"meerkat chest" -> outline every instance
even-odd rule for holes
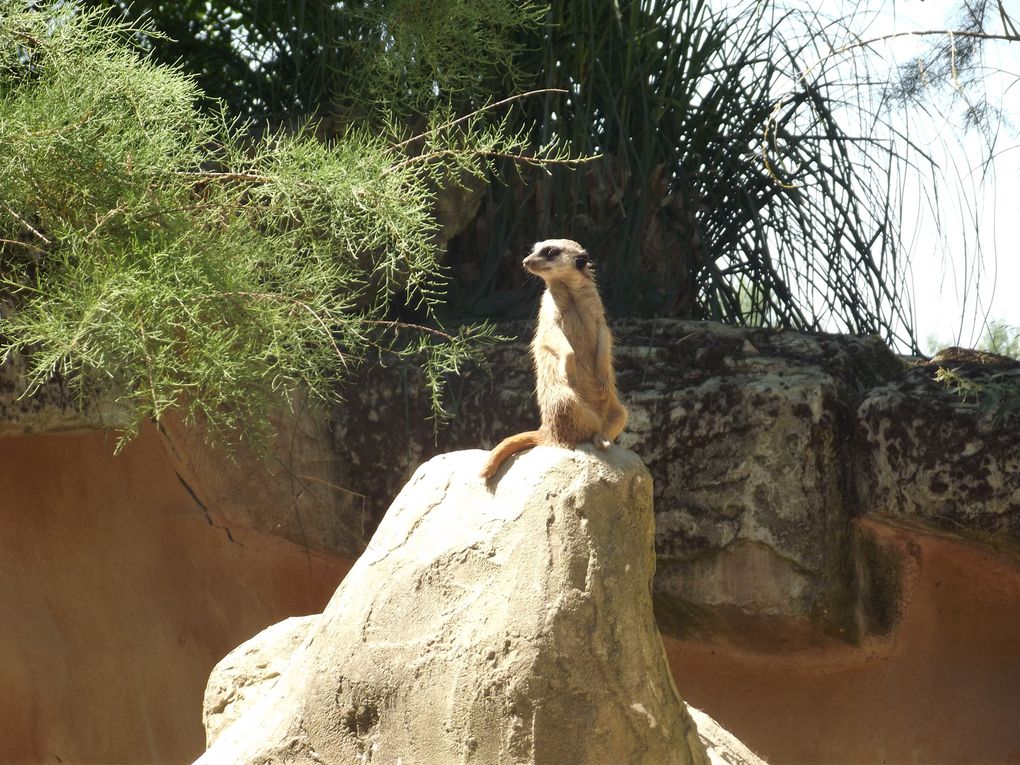
[[[575,356],[577,364],[590,364],[594,365],[600,328],[598,320],[593,317],[586,317],[571,312],[560,316],[560,328]]]
[[[596,371],[599,337],[604,318],[596,313],[582,310],[584,306],[572,301],[563,306],[551,300],[545,300],[541,310],[533,348],[538,367],[546,367],[547,372],[554,373],[557,369],[561,372],[568,368],[582,379],[590,378]]]

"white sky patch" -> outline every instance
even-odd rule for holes
[[[1020,154],[1017,132],[1020,122],[1020,44],[988,40],[982,50],[984,83],[991,103],[1000,107],[1005,125],[1001,127],[993,157],[987,168],[982,164],[987,147],[975,132],[966,133],[958,123],[964,105],[948,106],[947,119],[938,121],[918,110],[906,114],[913,136],[936,153],[945,176],[940,194],[943,229],[939,230],[918,211],[918,221],[903,220],[903,232],[914,232],[908,243],[914,300],[916,337],[923,349],[931,338],[938,346],[949,344],[973,345],[980,341],[987,321],[998,320],[1020,327],[1020,303],[1015,294],[1020,285]],[[886,4],[867,32],[868,37],[902,32],[952,28],[961,0],[909,0]],[[904,63],[927,49],[939,37],[900,37],[884,48],[891,62]]]
[[[964,100],[952,102],[945,88],[931,94],[930,108],[908,107],[888,116],[891,122],[937,163],[937,171],[916,173],[897,182],[901,189],[889,204],[899,207],[903,255],[908,260],[906,284],[911,296],[914,334],[921,349],[928,351],[951,344],[974,346],[982,339],[988,322],[997,321],[1020,327],[1020,189],[1020,44],[990,40],[983,45],[975,72],[982,81],[963,97],[980,101],[982,83],[990,104],[1001,110],[992,158],[988,159],[988,146],[976,131],[963,128]],[[846,43],[904,34],[958,28],[957,15],[965,0],[873,0],[869,2],[834,4],[824,12],[829,17],[843,17]],[[876,42],[866,48],[854,48],[829,61],[843,84],[854,82],[853,59],[867,56],[869,68],[879,79],[945,41],[945,36],[912,34]],[[783,0],[784,8],[811,8],[811,0]],[[734,5],[712,0],[713,9],[734,13]],[[994,7],[988,31],[999,32]],[[854,124],[850,113],[844,121],[849,130]],[[853,109],[853,99],[847,99],[846,110]]]

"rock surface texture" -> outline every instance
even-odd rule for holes
[[[25,396],[27,361],[22,355],[12,355],[0,365],[0,436],[18,435],[113,428],[123,428],[130,422],[129,414],[116,404],[112,396],[104,392],[97,392],[87,401],[80,400],[61,378],[57,377],[31,396]]]
[[[269,455],[256,454],[242,442],[229,452],[210,444],[208,433],[193,425],[185,425],[175,413],[166,415],[156,429],[164,451],[180,481],[210,523],[228,533],[240,528],[273,534],[318,552],[350,558],[360,554],[367,540],[365,519],[366,500],[362,495],[344,490],[338,483],[341,472],[337,466],[347,458],[335,452],[326,417],[298,399],[291,408],[283,408],[270,418],[276,437]],[[112,431],[129,425],[130,416],[107,391],[82,401],[57,377],[32,396],[25,397],[25,358],[14,354],[0,366],[0,437],[110,430],[110,449],[117,443]]]
[[[866,516],[1016,548],[1020,535],[1020,446],[1016,423],[990,420],[976,395],[965,400],[933,378],[939,368],[960,369],[967,378],[1020,388],[1020,368],[984,355],[958,352],[915,367],[896,356],[878,339],[763,329],[739,329],[706,322],[631,320],[614,324],[619,390],[632,416],[620,444],[640,455],[655,479],[657,567],[654,604],[661,629],[675,636],[811,631],[855,643],[871,634],[888,634],[897,617],[898,565],[870,535],[857,532],[854,520]],[[356,555],[415,466],[440,452],[492,445],[508,434],[539,425],[528,343],[531,322],[504,325],[500,331],[520,339],[488,350],[489,371],[470,369],[450,381],[449,403],[457,418],[436,432],[430,419],[430,396],[413,366],[367,366],[346,392],[349,402],[326,422],[306,414],[279,418],[280,439],[272,459],[261,462],[244,453],[227,459],[204,447],[201,434],[167,423],[161,432],[176,471],[215,527],[265,530],[326,554]],[[34,400],[17,400],[18,359],[0,369],[0,432],[33,432],[109,424],[109,407],[98,401],[80,413],[57,382]]]
[[[775,762],[1017,762],[1020,751],[1017,645],[1020,641],[1020,425],[990,417],[984,396],[962,398],[933,379],[940,367],[1007,393],[1020,387],[1018,365],[957,350],[920,366],[896,357],[877,340],[677,321],[626,321],[615,324],[619,388],[632,418],[621,445],[641,455],[654,480],[657,562],[654,609],[685,698],[706,710]],[[57,380],[31,399],[21,398],[23,359],[0,365],[1,592],[11,607],[10,628],[0,634],[0,762],[183,762],[198,756],[205,742],[195,705],[215,661],[259,629],[297,613],[319,612],[415,467],[438,452],[491,446],[506,435],[538,425],[527,343],[531,323],[500,327],[521,340],[489,349],[490,372],[470,368],[452,380],[448,404],[458,417],[435,433],[421,380],[411,366],[368,367],[348,390],[343,411],[278,420],[278,446],[268,460],[216,454],[197,433],[166,422],[112,456],[116,435],[97,430],[125,420],[108,400],[77,402]],[[315,616],[281,643],[284,660],[258,650],[226,659],[207,709],[210,737],[227,729],[250,704],[279,688],[290,660],[306,662],[305,637],[341,628]],[[490,574],[481,555],[460,543],[444,555],[463,555],[465,580],[445,578],[441,552],[421,565],[421,592],[430,593],[405,606],[422,649],[408,660],[425,672],[442,649],[469,668],[473,642],[462,637],[426,646],[423,632],[460,614],[428,611],[422,603],[449,603]],[[331,739],[376,729],[376,708],[358,702],[364,689],[344,686],[346,717]],[[496,496],[529,484],[544,458],[525,454],[509,464]],[[545,537],[540,551],[577,582],[580,563],[567,564]],[[515,602],[504,601],[476,635],[488,641]],[[375,651],[385,651],[377,618],[388,601],[363,620]],[[424,516],[419,527],[454,543],[468,532],[454,523],[437,532]],[[494,678],[509,658],[497,640],[489,669]],[[442,721],[447,708],[422,691],[422,702]],[[510,640],[514,660],[526,661],[521,642]],[[571,603],[587,608],[589,593],[578,589]],[[481,590],[472,614],[492,605]],[[473,505],[458,511],[476,521]],[[377,560],[360,577],[388,564]]]
[[[896,356],[877,338],[735,328],[704,322],[633,320],[614,324],[619,390],[631,417],[620,443],[641,456],[654,478],[658,565],[655,583],[656,613],[661,629],[676,636],[816,632],[854,643],[873,633],[886,634],[897,618],[897,565],[868,534],[858,534],[853,520],[870,515],[974,538],[1016,539],[1020,531],[1020,443],[1016,422],[990,422],[973,396],[967,401],[934,379],[937,369],[961,367],[955,356],[917,367]],[[491,373],[471,371],[452,382],[451,399],[458,418],[435,437],[427,418],[427,398],[411,373],[372,369],[352,393],[358,404],[336,413],[333,429],[338,450],[351,454],[340,483],[366,496],[369,514],[378,518],[413,466],[437,451],[493,444],[510,433],[538,426],[527,344],[530,323],[505,327],[521,341],[490,350]],[[1020,370],[979,363],[964,365],[967,375],[1020,386]],[[404,436],[396,445],[390,435],[397,430]]]
[[[977,392],[965,397],[934,379],[933,371],[941,366],[950,369],[968,381],[990,383],[1004,391],[1008,385],[1020,389],[1020,362],[973,352],[961,352],[915,367],[898,379],[870,390],[858,410],[853,472],[862,515],[876,515],[900,522],[917,523],[954,535],[962,535],[1005,544],[1015,549],[1020,545],[1020,422],[998,421],[989,403]]]
[[[269,627],[239,646],[218,663],[211,674],[206,688],[203,706],[203,723],[206,733],[206,747],[211,746],[221,732],[239,719],[277,680],[296,649],[307,636],[317,616],[292,617]]]
[[[292,614],[321,611],[352,563],[321,555],[275,534],[235,526],[228,532],[210,523],[209,515],[194,501],[167,458],[163,437],[149,426],[116,456],[113,439],[100,431],[0,437],[0,599],[5,611],[0,630],[0,764],[68,763],[174,765],[191,761],[206,748],[198,706],[212,667],[227,651],[257,631]]]
[[[660,627],[675,634],[713,633],[748,616],[810,623],[829,633],[853,639],[859,620],[850,522],[853,511],[849,471],[855,412],[866,391],[903,374],[907,366],[874,337],[862,338],[766,330],[743,330],[710,323],[648,320],[616,323],[618,382],[631,419],[620,443],[642,456],[654,479],[658,562],[655,592]],[[356,388],[358,403],[337,414],[334,430],[338,450],[348,449],[352,460],[341,482],[368,497],[370,511],[378,515],[383,506],[379,498],[398,489],[392,482],[405,479],[410,466],[434,451],[492,444],[508,434],[538,425],[526,339],[531,325],[521,324],[521,343],[497,347],[490,354],[492,377],[477,371],[453,382],[451,396],[459,417],[435,439],[425,416],[427,401],[412,379],[389,370],[366,370],[366,380]],[[389,435],[396,430],[406,435],[396,446]]]
[[[264,651],[257,643],[282,644],[291,657],[279,680],[217,737],[200,763],[357,763],[369,761],[415,763],[544,763],[559,765],[708,763],[705,747],[673,684],[652,614],[651,581],[654,568],[652,490],[649,474],[635,454],[616,447],[602,454],[540,447],[513,461],[488,488],[476,477],[486,453],[477,450],[438,456],[420,468],[398,496],[368,547],[321,616],[258,638],[226,658],[212,676],[206,702],[206,720],[231,696],[241,674],[229,669]],[[299,648],[287,649],[295,630],[306,632]]]

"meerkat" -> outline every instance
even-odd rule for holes
[[[612,337],[590,267],[588,253],[572,240],[554,239],[537,243],[522,263],[527,270],[543,279],[545,286],[531,350],[536,377],[536,391],[541,417],[540,430],[525,432],[506,438],[492,450],[481,472],[483,479],[491,478],[505,460],[515,453],[542,444],[572,448],[588,440],[600,449],[606,449],[623,430],[627,421],[627,411],[618,401],[612,357]]]

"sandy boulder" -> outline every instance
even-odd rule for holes
[[[299,617],[291,617],[267,628],[232,651],[217,664],[210,676],[206,689],[203,707],[203,724],[206,731],[206,745],[211,746],[221,733],[240,718],[246,712],[272,687],[317,619],[317,615]]]
[[[705,747],[672,681],[652,614],[651,581],[654,570],[652,488],[649,474],[635,454],[615,446],[605,454],[539,447],[510,462],[490,488],[476,478],[485,452],[471,451],[442,455],[421,466],[394,502],[367,549],[320,616],[295,628],[306,635],[293,649],[293,629],[278,630],[280,640],[264,634],[291,656],[272,687],[245,701],[236,722],[220,733],[200,763],[357,763],[365,761],[415,763],[608,763],[660,765],[708,762]],[[217,669],[210,683],[206,714],[234,691]],[[272,685],[255,679],[247,687]],[[238,666],[230,656],[220,666]]]

